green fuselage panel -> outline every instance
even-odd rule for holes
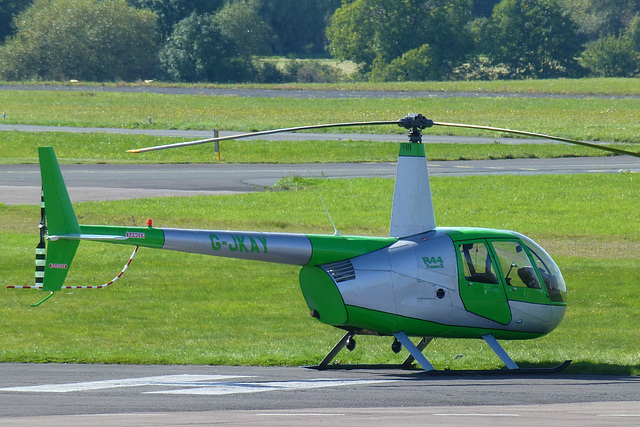
[[[346,324],[348,319],[346,308],[339,290],[334,282],[328,274],[320,268],[316,267],[304,267],[300,270],[299,279],[301,290],[310,310],[316,312],[319,320],[324,323],[332,325],[341,325]]]
[[[460,278],[460,295],[466,310],[470,312],[502,324],[508,324],[511,320],[511,312],[503,285],[499,283],[484,283],[476,281],[472,282],[465,279],[464,274]]]
[[[347,306],[350,325],[359,328],[374,330],[386,336],[401,330],[409,336],[425,337],[427,336],[453,338],[480,338],[487,334],[491,334],[498,339],[533,339],[544,335],[544,333],[536,333],[487,328],[480,328],[465,326],[448,325],[381,312],[353,306]]]

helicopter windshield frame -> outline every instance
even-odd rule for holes
[[[567,296],[566,284],[561,272],[556,264],[546,251],[531,239],[519,233],[516,233],[523,242],[534,261],[537,269],[545,284],[550,299],[552,303],[559,303],[566,304]]]

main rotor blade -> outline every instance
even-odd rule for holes
[[[434,126],[456,127],[503,132],[536,137],[560,141],[611,152],[618,154],[634,156],[640,158],[640,153],[633,152],[611,147],[570,139],[543,134],[523,131],[486,126],[439,122],[433,122]]]
[[[374,125],[379,125],[400,124],[399,120],[393,121],[381,121],[359,122],[325,124],[295,127],[272,130],[254,132],[215,138],[209,138],[200,140],[183,142],[157,146],[143,148],[127,150],[127,152],[134,153],[139,153],[166,149],[183,147],[208,143],[217,141],[232,140],[256,136],[266,135],[278,133],[291,132],[303,130],[319,129],[337,127]]]
[[[425,127],[438,126],[464,128],[502,132],[542,138],[564,142],[587,147],[611,152],[617,154],[628,155],[640,158],[640,153],[634,152],[612,147],[576,140],[544,134],[488,126],[452,123],[440,122],[435,122],[420,115],[410,115],[402,119],[391,121],[351,122],[302,126],[254,132],[236,135],[192,141],[128,150],[126,152],[138,153],[203,144],[217,141],[232,140],[257,136],[296,131],[328,128],[337,127],[360,126],[377,125],[390,125],[395,124],[409,129],[416,126],[421,129]]]

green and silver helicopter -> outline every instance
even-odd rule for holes
[[[43,301],[63,287],[66,277],[80,241],[84,240],[169,250],[300,266],[299,283],[311,315],[321,322],[345,330],[345,335],[316,367],[322,369],[337,367],[330,363],[345,346],[352,351],[355,347],[355,334],[394,336],[392,351],[399,352],[404,345],[410,355],[400,367],[409,368],[415,360],[426,372],[435,370],[422,352],[434,337],[484,339],[511,372],[523,372],[496,340],[520,340],[541,337],[553,331],[563,318],[567,306],[565,281],[558,267],[549,255],[530,238],[513,231],[478,228],[436,227],[422,130],[434,126],[443,126],[482,129],[546,138],[637,157],[639,154],[615,148],[540,134],[483,126],[435,122],[419,114],[411,114],[397,121],[344,123],[295,127],[137,149],[130,152],[143,152],[281,132],[356,125],[398,125],[409,130],[409,142],[400,144],[389,236],[375,237],[219,230],[206,230],[97,225],[79,225],[52,147],[39,147],[43,194],[40,242],[36,254],[36,287],[51,293]],[[551,370],[561,370],[571,362],[567,361]],[[418,337],[416,344],[409,337]]]

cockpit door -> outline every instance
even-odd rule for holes
[[[494,257],[488,244],[484,239],[475,241],[457,242],[457,252],[459,263],[459,281],[460,295],[466,310],[470,312],[502,324],[508,324],[512,317],[504,287],[498,277],[499,273]]]

